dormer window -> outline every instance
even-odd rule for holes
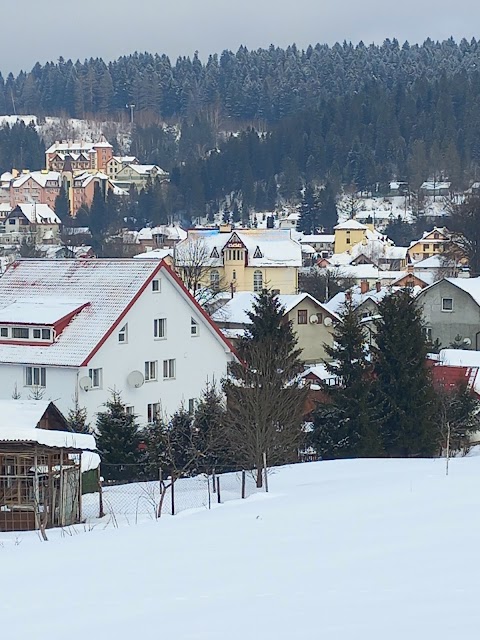
[[[210,257],[213,258],[219,258],[219,254],[218,251],[216,247],[214,247],[211,253]]]
[[[257,246],[254,253],[253,258],[263,258],[263,255],[259,247]]]
[[[30,336],[29,332],[29,328],[25,327],[13,327],[12,330],[12,338],[15,339],[26,339],[28,340]]]
[[[51,331],[50,329],[46,329],[34,328],[33,331],[33,338],[35,339],[50,340],[51,338]]]

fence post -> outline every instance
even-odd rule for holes
[[[241,483],[241,498],[244,499],[246,498],[246,474],[245,470],[242,470]]]
[[[212,472],[212,479],[213,489],[213,493],[216,493],[216,482],[215,469],[213,469]]]
[[[175,515],[175,504],[174,487],[175,479],[172,473],[171,480],[171,506],[172,516]]]
[[[104,517],[105,513],[104,514],[103,499],[103,494],[101,478],[101,475],[100,464],[97,469],[97,479],[99,494],[99,518],[100,518]]]
[[[220,482],[220,478],[218,475],[216,479],[217,485],[217,491],[218,503],[221,503],[221,499]]]
[[[269,491],[268,484],[268,478],[267,461],[266,454],[264,451],[263,456],[264,478],[265,482],[265,491],[267,492]]]

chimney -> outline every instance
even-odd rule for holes
[[[380,293],[381,289],[382,286],[380,281],[377,281],[376,284],[376,289],[377,293]]]
[[[346,291],[345,294],[345,299],[347,302],[351,302],[351,293],[350,291]]]
[[[362,294],[366,294],[369,290],[369,286],[368,281],[364,280],[362,280],[360,284],[361,295]]]

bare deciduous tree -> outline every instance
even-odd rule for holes
[[[208,245],[202,237],[191,237],[178,244],[175,249],[174,258],[175,266],[185,285],[195,298],[203,303],[208,302],[217,296],[220,291],[224,291],[226,287],[225,283],[222,278],[211,277],[211,273],[214,268]]]

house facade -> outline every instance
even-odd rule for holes
[[[45,204],[54,210],[56,197],[59,195],[62,183],[61,175],[58,171],[43,171],[24,172],[10,182],[10,203],[12,208],[21,203],[30,203]]]
[[[284,310],[284,317],[286,321],[291,321],[298,343],[298,348],[302,350],[301,358],[307,364],[320,362],[330,359],[325,349],[325,345],[333,346],[333,338],[334,326],[338,319],[337,315],[306,292],[294,295],[279,295],[278,299]],[[256,295],[250,292],[239,292],[211,316],[228,338],[234,341],[242,336],[251,322],[246,312],[252,311]]]
[[[156,178],[163,180],[168,179],[168,173],[156,165],[128,164],[119,169],[115,178],[115,184],[119,187],[128,190],[130,186],[134,186],[138,190],[140,190],[146,186],[149,179],[152,180]]]
[[[45,241],[49,242],[59,237],[61,221],[51,208],[47,205],[41,204],[28,204],[22,203],[13,208],[4,221],[4,233],[0,233],[0,240],[3,242],[10,242],[13,244],[21,243],[23,238],[33,243],[41,243]]]
[[[442,347],[447,348],[460,336],[466,347],[475,350],[480,350],[480,278],[445,278],[421,290],[416,299],[416,303],[422,310],[426,335],[431,342],[439,341]]]
[[[282,294],[296,294],[298,289],[298,272],[302,264],[302,256],[301,245],[291,237],[291,232],[287,230],[271,229],[239,229],[232,231],[228,225],[220,229],[190,230],[186,239],[175,245],[175,267],[186,282],[186,272],[192,269],[198,263],[200,286],[216,290],[227,289],[234,292],[245,291],[260,292],[264,287]]]
[[[90,142],[78,140],[60,141],[55,141],[46,151],[45,156],[45,166],[47,170],[58,171],[62,171],[66,161],[72,164],[72,169],[80,171],[90,170],[95,171],[106,171],[108,163],[113,156],[113,146],[104,139],[96,142]]]
[[[119,391],[128,411],[137,416],[140,424],[150,423],[159,412],[169,415],[183,405],[191,411],[209,380],[219,380],[225,375],[228,362],[234,358],[231,345],[186,290],[176,275],[165,263],[152,260],[19,260],[9,267],[0,282],[0,398],[10,398],[13,392],[27,399],[38,394],[44,399],[53,399],[65,415],[76,402],[87,410],[89,420],[94,426],[96,413],[102,410],[113,389]]]
[[[422,261],[436,255],[441,255],[445,250],[450,241],[450,233],[445,227],[441,228],[435,227],[431,232],[425,232],[422,238],[416,241],[412,242],[408,250],[409,257],[413,262]]]

